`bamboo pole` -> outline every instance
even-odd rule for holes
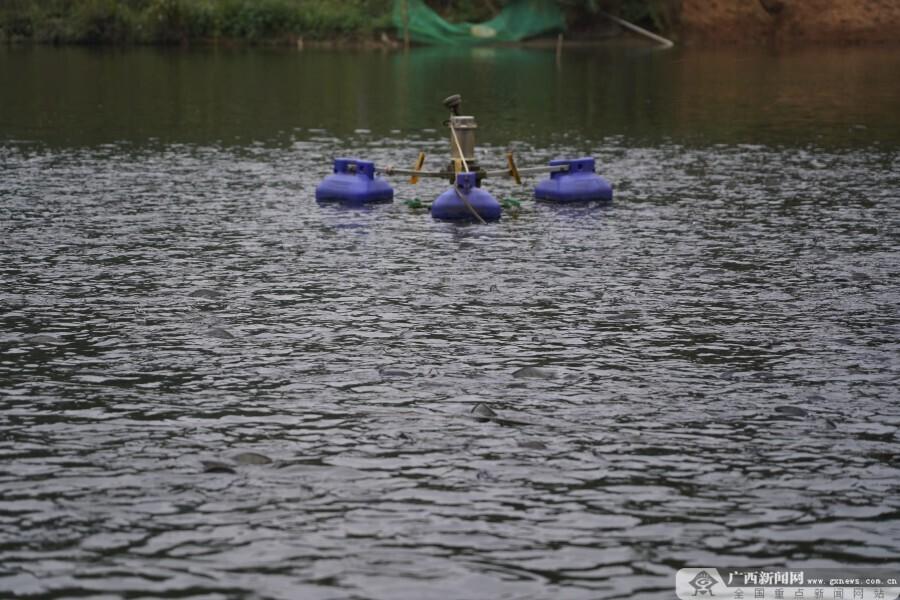
[[[601,11],[605,16],[621,26],[626,28],[655,41],[659,43],[666,48],[670,48],[674,46],[674,42],[668,39],[653,33],[647,30],[622,19],[605,12]]]

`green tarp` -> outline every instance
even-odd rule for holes
[[[402,39],[407,26],[410,40],[426,44],[461,45],[471,45],[498,42],[513,42],[544,33],[565,30],[565,18],[557,3],[552,0],[513,0],[495,17],[483,23],[449,23],[441,17],[421,0],[394,0],[393,13],[393,21]]]

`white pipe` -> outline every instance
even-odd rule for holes
[[[631,30],[637,33],[645,36],[659,43],[666,48],[670,48],[674,46],[674,42],[651,32],[647,30],[622,19],[601,11],[601,13],[621,26]]]

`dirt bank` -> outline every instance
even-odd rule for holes
[[[900,44],[900,1],[896,0],[681,0],[681,37],[686,44],[726,43],[731,44],[764,44],[768,43],[791,44],[795,43],[856,44],[883,43]]]

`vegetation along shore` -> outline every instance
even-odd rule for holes
[[[0,4],[0,41],[10,43],[93,44],[296,44],[303,41],[357,44],[394,43],[398,37],[392,15],[395,0],[3,0]],[[603,13],[611,13],[686,43],[709,43],[748,44],[807,42],[814,43],[898,43],[900,27],[900,2],[893,0],[675,0],[558,0],[568,23],[567,37],[588,38],[599,32],[608,33],[609,24]],[[449,21],[477,22],[491,18],[513,0],[428,0],[428,5]]]

